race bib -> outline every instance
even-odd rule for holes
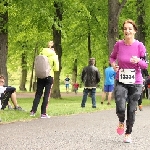
[[[120,69],[119,72],[119,82],[126,84],[134,84],[135,82],[135,69]]]

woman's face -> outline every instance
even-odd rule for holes
[[[136,32],[132,24],[130,23],[125,23],[124,26],[123,30],[125,39],[135,38],[134,37]]]

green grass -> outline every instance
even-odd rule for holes
[[[91,98],[88,97],[85,109],[80,107],[82,97],[80,96],[76,96],[74,97],[66,97],[62,99],[55,99],[51,98],[47,109],[47,113],[51,116],[61,116],[68,115],[86,113],[90,113],[105,110],[114,109],[115,107],[115,103],[113,99],[110,106],[107,105],[107,101],[106,100],[102,106],[100,103],[99,97],[97,97],[97,108],[95,109],[92,108],[91,102]],[[1,124],[2,123],[8,123],[18,121],[28,121],[33,119],[34,118],[39,118],[40,114],[40,109],[41,103],[39,104],[37,112],[35,117],[30,117],[29,112],[30,112],[33,100],[34,99],[25,98],[21,98],[23,99],[18,99],[18,103],[25,111],[19,111],[9,110],[6,108],[5,110],[1,110],[0,113],[0,117],[2,120]],[[143,100],[143,106],[145,106],[150,105],[150,100],[144,99]]]

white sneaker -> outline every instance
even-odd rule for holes
[[[32,110],[30,113],[31,118],[32,117],[36,116],[35,115],[35,114]]]
[[[131,134],[125,134],[124,143],[132,143]]]
[[[50,118],[51,117],[47,114],[41,114],[41,118],[44,118],[42,119],[46,118]]]

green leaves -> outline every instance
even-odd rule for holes
[[[89,48],[91,49],[92,57],[95,57],[97,61],[96,66],[101,70],[103,70],[103,66],[107,64],[109,55],[108,48],[108,1],[100,0],[60,0],[51,0],[47,1],[35,0],[30,1],[22,0],[17,0],[13,1],[9,1],[8,8],[4,5],[6,1],[0,2],[0,13],[4,13],[8,9],[9,17],[8,32],[9,37],[8,54],[8,67],[13,69],[12,64],[20,67],[21,61],[21,54],[26,50],[27,58],[28,68],[30,68],[33,62],[33,57],[35,46],[39,51],[41,47],[47,47],[47,42],[53,39],[52,27],[53,23],[57,29],[61,30],[62,36],[61,42],[62,46],[62,71],[72,72],[71,71],[73,64],[73,60],[77,58],[78,60],[78,71],[79,75],[84,66],[88,64],[88,52]],[[125,19],[130,18],[136,20],[137,16],[137,10],[136,1],[129,0],[123,8],[119,20],[120,27]],[[146,20],[145,30],[146,32],[146,44],[148,50],[150,46],[149,38],[150,28],[149,29],[150,19],[149,20],[150,7],[149,0],[144,0],[145,6],[145,10],[146,14],[144,19]],[[59,6],[63,12],[62,21],[57,22],[57,17],[54,22],[54,2],[59,2]],[[88,45],[88,36],[90,33],[90,48]],[[120,28],[120,35],[119,38],[122,38],[122,32]],[[122,1],[118,1],[121,3]]]

